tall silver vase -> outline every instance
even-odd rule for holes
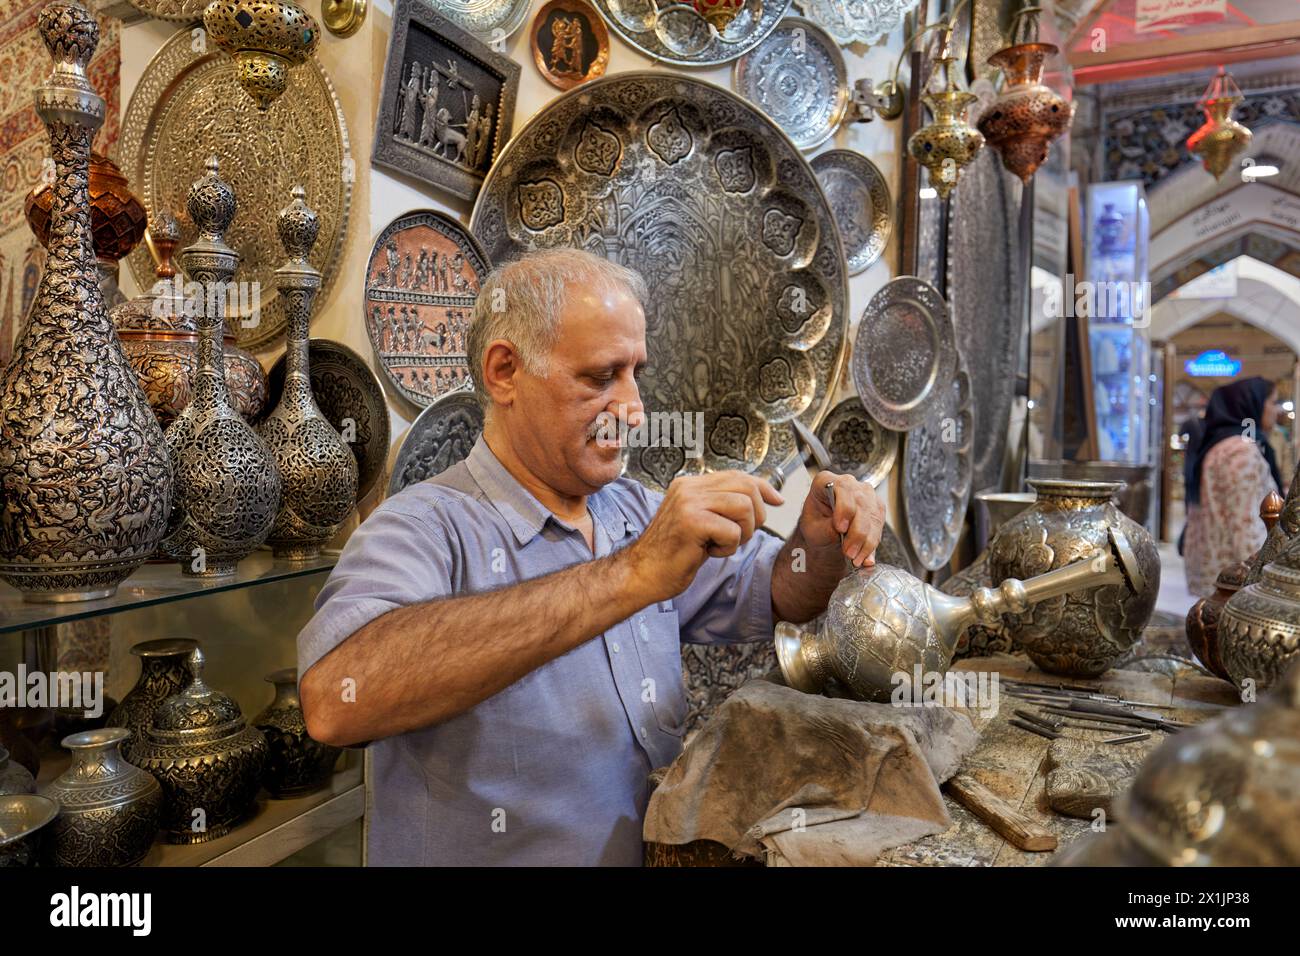
[[[354,454],[316,404],[311,386],[308,349],[309,326],[312,304],[321,283],[321,275],[307,260],[320,228],[317,214],[307,206],[302,186],[293,187],[291,203],[280,211],[277,224],[281,242],[289,258],[276,272],[287,321],[286,378],[280,403],[257,429],[274,456],[283,481],[283,496],[269,540],[276,558],[301,561],[316,557],[350,514],[356,499],[358,471]]]
[[[281,481],[273,456],[262,439],[230,405],[225,375],[222,339],[227,298],[239,256],[223,239],[237,208],[232,188],[219,178],[217,157],[207,159],[207,173],[190,188],[186,207],[199,232],[197,240],[180,254],[186,272],[205,292],[199,313],[198,366],[192,383],[193,399],[164,433],[176,476],[176,496],[163,552],[180,563],[183,574],[210,577],[233,575],[238,562],[262,544],[270,532],[280,503]]]
[[[39,13],[39,30],[56,66],[36,92],[36,110],[50,133],[54,173],[47,265],[32,309],[0,387],[0,578],[22,591],[25,600],[47,602],[111,597],[120,582],[148,558],[166,532],[173,487],[172,471],[161,431],[105,311],[91,239],[88,175],[91,136],[103,121],[105,105],[89,84],[84,70],[100,38],[96,20],[83,6],[70,0],[54,0]]]

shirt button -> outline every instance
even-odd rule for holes
[[[640,735],[642,739],[646,739],[648,735],[646,729],[643,725],[640,729]]]
[[[619,653],[620,649],[618,642],[612,642],[611,646],[613,653]]]

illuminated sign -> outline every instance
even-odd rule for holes
[[[1195,358],[1185,361],[1184,367],[1187,374],[1198,377],[1234,377],[1239,373],[1242,365],[1242,361],[1232,359],[1224,352],[1220,350],[1210,350],[1202,353]]]

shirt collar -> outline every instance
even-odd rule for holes
[[[570,531],[574,528],[556,517],[506,469],[480,435],[466,460],[468,470],[487,498],[510,527],[520,545],[528,544],[550,520]],[[587,498],[589,510],[604,529],[612,542],[620,540],[629,533],[641,530],[633,519],[628,517],[609,488],[603,488]]]

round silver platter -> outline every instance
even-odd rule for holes
[[[530,0],[425,0],[434,11],[448,18],[486,43],[503,40],[515,32],[524,22],[530,9]]]
[[[905,276],[892,280],[876,293],[864,312],[857,329],[851,361],[852,379],[864,406],[879,423],[895,431],[907,431],[921,424],[952,379],[958,362],[953,329],[945,300],[931,285],[915,277]]]
[[[763,110],[801,150],[811,150],[827,140],[843,121],[850,98],[845,61],[831,37],[808,19],[786,16],[760,44],[736,61],[733,70],[733,85],[736,91]]]
[[[791,418],[816,429],[837,383],[845,342],[847,278],[832,213],[808,164],[780,130],[746,101],[717,86],[677,74],[634,72],[600,78],[556,98],[515,135],[491,169],[475,205],[470,227],[493,262],[507,261],[533,248],[571,246],[590,250],[641,271],[650,291],[646,304],[648,363],[640,388],[647,410],[660,416],[659,441],[651,431],[629,457],[628,474],[659,488],[678,474],[737,468],[779,479],[800,463]],[[689,420],[694,442],[679,441]]]
[[[855,395],[841,402],[830,411],[817,431],[817,435],[830,456],[833,470],[840,473],[852,474],[860,480],[877,487],[894,465],[898,449],[898,434],[885,428],[872,418]]]
[[[845,251],[850,274],[855,275],[864,271],[881,256],[891,234],[893,202],[884,176],[870,160],[855,150],[827,150],[812,159],[811,164],[831,206]]]
[[[484,416],[471,387],[444,394],[423,410],[413,423],[402,443],[394,464],[388,487],[388,496],[394,495],[411,485],[435,476],[467,457],[483,430]]]
[[[841,45],[853,43],[873,44],[882,40],[899,27],[905,15],[918,5],[919,0],[799,0],[800,7],[807,16],[822,27]]]
[[[711,66],[730,62],[755,47],[772,31],[789,9],[791,0],[745,0],[744,6],[721,33],[713,29],[691,4],[649,0],[591,0],[606,22],[630,46],[650,57],[676,66]]]
[[[973,468],[971,451],[974,431],[970,379],[963,366],[946,385],[924,422],[905,436],[904,444],[902,493],[905,521],[910,542],[919,561],[927,570],[937,570],[949,560],[959,538],[971,491]]]

